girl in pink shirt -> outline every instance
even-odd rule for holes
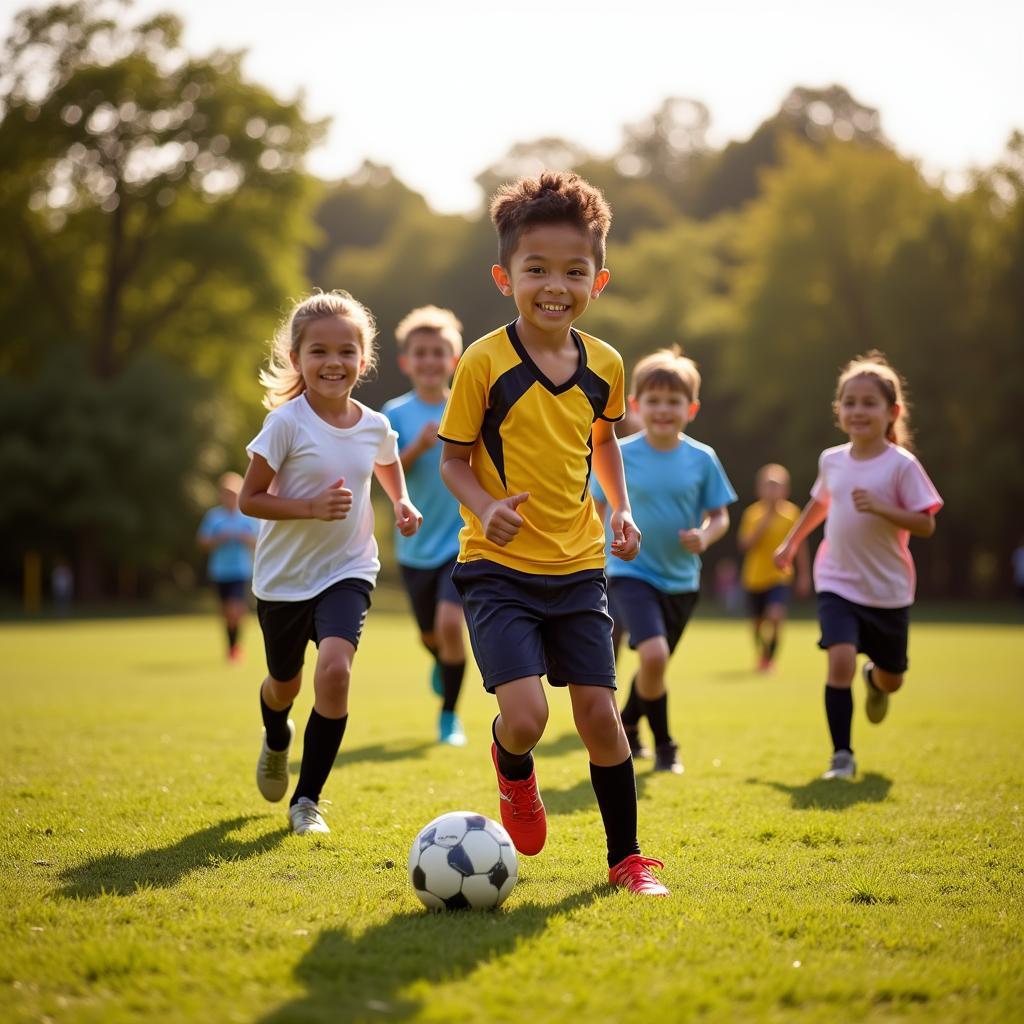
[[[909,549],[909,536],[931,537],[935,529],[935,514],[944,503],[917,458],[909,449],[910,435],[903,382],[881,353],[873,352],[849,362],[839,376],[834,404],[839,426],[849,437],[849,443],[822,451],[811,498],[774,557],[778,568],[788,568],[800,543],[823,521],[826,533],[815,558],[814,577],[821,631],[819,646],[828,653],[828,680],[825,687],[825,709],[834,750],[825,778],[853,777],[857,770],[850,741],[853,705],[852,686],[858,651],[868,656],[862,670],[867,688],[866,711],[869,722],[882,722],[888,710],[889,695],[901,687],[906,670],[909,612],[915,593],[915,569]]]

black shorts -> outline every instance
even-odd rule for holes
[[[529,676],[546,674],[551,685],[594,685],[615,688],[615,665],[611,639],[612,619],[608,612],[605,575],[601,569],[584,570],[564,575],[544,575],[521,572],[487,560],[457,564],[452,575],[463,601],[472,647],[486,689],[490,692],[503,683]]]
[[[257,601],[257,613],[263,635],[269,676],[283,682],[293,679],[302,669],[307,644],[311,639],[318,647],[323,638],[334,637],[345,639],[357,648],[368,609],[373,585],[363,579],[344,579],[333,584],[314,597],[301,601]]]
[[[462,600],[451,577],[457,560],[454,559],[430,570],[400,565],[401,575],[420,631],[426,633],[434,631],[437,606],[443,600],[462,606]]]
[[[747,602],[749,611],[752,617],[762,618],[767,608],[773,605],[781,605],[785,606],[789,604],[791,587],[786,584],[779,584],[763,590],[757,591],[746,591]]]
[[[665,593],[645,581],[628,577],[616,577],[609,580],[608,589],[610,606],[615,622],[629,637],[629,647],[633,649],[646,640],[656,636],[665,636],[670,653],[674,651],[698,602],[699,592]]]
[[[817,595],[818,614],[821,632],[818,646],[824,649],[843,643],[855,645],[857,651],[866,654],[881,670],[895,674],[903,674],[908,667],[909,606],[900,608],[879,608],[860,605],[831,592],[822,592]]]
[[[229,601],[245,601],[249,590],[249,579],[237,579],[239,580],[219,581],[213,581],[213,584],[218,594],[221,603],[225,603]]]

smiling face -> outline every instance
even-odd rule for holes
[[[300,372],[309,396],[331,402],[347,399],[366,367],[361,334],[357,326],[349,319],[339,316],[319,318],[308,324],[303,333],[298,352],[291,354],[292,365]]]
[[[899,414],[899,406],[889,404],[879,381],[868,375],[854,377],[846,381],[839,396],[836,409],[840,427],[856,445],[866,447],[885,440],[890,425],[894,423]]]
[[[700,403],[692,400],[684,391],[662,386],[653,386],[644,389],[639,396],[631,399],[631,407],[639,415],[649,441],[655,446],[674,446],[682,432],[697,413]]]
[[[513,297],[520,315],[517,325],[525,343],[549,344],[564,340],[574,320],[582,315],[591,300],[596,298],[608,282],[610,272],[596,266],[594,250],[588,234],[571,223],[537,224],[523,231],[507,267],[494,265],[492,275],[502,294]]]
[[[419,395],[442,399],[457,360],[451,344],[438,330],[414,330],[406,340],[404,350],[399,357],[400,368],[410,379]]]

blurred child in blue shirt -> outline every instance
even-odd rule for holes
[[[641,360],[635,368],[629,402],[644,429],[619,442],[635,519],[644,539],[637,558],[626,563],[609,557],[607,566],[609,602],[617,628],[629,635],[629,644],[639,655],[639,667],[621,716],[634,756],[645,756],[638,734],[640,718],[646,715],[655,741],[655,770],[682,774],[683,768],[668,727],[666,668],[699,598],[701,553],[724,535],[730,525],[727,508],[737,497],[713,449],[682,433],[699,411],[700,375],[695,364],[676,347],[653,353]],[[604,513],[604,496],[596,479],[591,486],[600,514]]]
[[[219,480],[220,504],[208,510],[201,521],[197,538],[200,547],[209,553],[207,571],[208,577],[218,592],[227,638],[229,660],[238,661],[242,656],[239,642],[241,623],[247,609],[247,601],[253,570],[253,553],[259,530],[258,522],[242,513],[238,506],[238,498],[242,483],[241,475],[228,471]]]
[[[450,577],[459,551],[459,533],[463,525],[458,503],[442,481],[439,470],[441,448],[436,434],[449,393],[449,382],[462,349],[461,323],[450,310],[427,306],[413,310],[398,324],[399,367],[414,385],[412,390],[387,402],[382,409],[399,436],[398,445],[411,499],[423,515],[423,528],[410,538],[396,534],[396,555],[423,644],[434,658],[431,680],[435,692],[442,698],[438,735],[441,743],[462,747],[466,741],[456,710],[465,669],[462,601]]]

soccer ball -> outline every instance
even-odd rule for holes
[[[442,814],[426,825],[413,841],[408,863],[410,879],[416,894],[426,907],[433,910],[480,909],[495,908],[503,902],[517,882],[518,868],[516,853],[509,835],[501,825],[485,816],[466,811]]]

